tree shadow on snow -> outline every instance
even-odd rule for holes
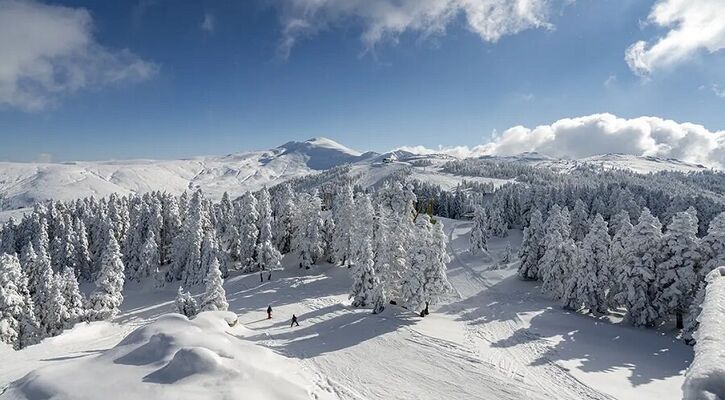
[[[267,340],[274,340],[270,346],[288,356],[299,358],[309,358],[351,347],[384,334],[397,331],[400,327],[415,324],[415,316],[400,313],[391,306],[380,314],[372,314],[369,309],[356,309],[347,307],[341,304],[336,304],[314,310],[299,316],[300,327],[290,327],[288,322],[280,322],[272,325],[267,332],[247,338],[254,341]]]
[[[671,333],[649,329],[638,328],[562,309],[558,304],[540,293],[540,283],[521,281],[514,275],[467,299],[441,307],[441,311],[459,315],[459,319],[471,325],[477,325],[498,322],[508,323],[515,330],[508,337],[492,339],[491,347],[502,348],[529,345],[536,354],[532,365],[539,365],[551,362],[578,360],[581,365],[577,368],[584,372],[606,372],[618,369],[630,370],[629,382],[636,386],[682,374],[692,360],[692,349],[675,338]]]

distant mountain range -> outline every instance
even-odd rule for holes
[[[226,191],[235,196],[249,190],[256,190],[265,185],[271,186],[293,178],[314,174],[344,164],[350,164],[363,182],[373,184],[393,172],[417,160],[427,160],[426,164],[439,165],[455,158],[444,154],[431,154],[423,155],[400,150],[382,154],[371,152],[358,152],[327,138],[314,138],[303,142],[291,141],[271,150],[236,153],[227,155],[175,160],[142,160],[52,163],[22,163],[0,162],[0,210],[12,210],[29,206],[36,202],[49,199],[68,200],[90,196],[104,197],[113,193],[126,194],[160,190],[175,193],[202,188],[210,197],[218,198]],[[516,156],[486,156],[494,160],[525,163],[529,165],[546,166],[563,171],[587,165],[634,170],[641,173],[665,170],[691,171],[706,170],[705,166],[689,164],[676,160],[617,154],[610,154],[575,160],[556,159],[537,153],[524,153]],[[416,178],[451,188],[463,178],[442,173],[434,168],[414,167]]]

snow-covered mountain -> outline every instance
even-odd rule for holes
[[[104,197],[113,193],[126,194],[162,190],[177,194],[190,189],[202,188],[210,197],[218,198],[225,190],[234,195],[260,188],[264,185],[273,185],[286,180],[318,172],[335,166],[375,158],[378,154],[357,152],[326,138],[315,138],[302,142],[289,142],[272,150],[229,154],[224,156],[199,157],[177,160],[141,160],[90,162],[46,163],[0,163],[0,196],[3,200],[2,208],[6,210],[29,206],[35,202],[48,199],[69,200],[90,196]]]
[[[66,201],[89,196],[105,197],[112,193],[127,194],[161,190],[176,194],[201,187],[210,198],[219,198],[226,191],[235,197],[246,191],[277,184],[290,179],[317,173],[344,164],[351,164],[362,185],[372,185],[401,169],[412,167],[412,176],[438,184],[445,188],[455,187],[463,178],[442,173],[437,167],[455,158],[445,154],[416,154],[408,151],[398,150],[383,154],[356,151],[327,138],[314,138],[301,142],[291,141],[271,150],[234,153],[223,156],[212,156],[175,160],[139,160],[53,163],[22,163],[0,162],[0,210],[13,210],[29,206],[36,202],[51,199]],[[594,156],[578,160],[557,159],[538,153],[525,153],[514,156],[488,156],[483,158],[504,162],[513,162],[552,168],[564,172],[588,165],[608,169],[628,169],[642,173],[666,170],[691,171],[707,170],[704,166],[685,163],[678,160],[618,154]]]

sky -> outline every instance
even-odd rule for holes
[[[56,161],[143,158],[174,158],[272,148],[288,141],[326,136],[357,150],[385,151],[403,146],[420,151],[443,151],[463,155],[539,150],[564,156],[584,156],[601,150],[673,157],[717,166],[725,162],[725,0],[364,0],[48,1],[0,0],[0,161]]]

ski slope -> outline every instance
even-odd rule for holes
[[[340,399],[425,399],[458,398],[537,399],[680,399],[684,372],[692,358],[692,349],[676,340],[671,332],[632,328],[614,319],[599,319],[566,311],[540,294],[536,283],[517,280],[514,263],[495,270],[508,240],[515,249],[521,239],[521,232],[512,230],[507,239],[492,239],[489,255],[473,256],[467,251],[470,222],[444,220],[451,260],[447,274],[455,289],[449,300],[424,319],[391,305],[379,316],[350,306],[346,296],[350,285],[347,269],[323,264],[309,271],[298,270],[295,258],[286,256],[283,270],[275,272],[271,281],[260,282],[258,275],[233,275],[225,283],[228,301],[244,327],[234,340],[268,348],[309,373],[308,379]],[[175,286],[161,290],[129,284],[126,290],[122,313],[113,323],[101,322],[80,325],[62,335],[16,353],[8,348],[0,349],[0,356],[4,361],[0,373],[0,388],[40,367],[63,365],[71,361],[102,357],[132,331],[173,310]],[[289,328],[292,313],[299,316],[301,327]],[[273,319],[267,320],[264,309],[273,306]],[[11,398],[12,386],[0,399]]]

